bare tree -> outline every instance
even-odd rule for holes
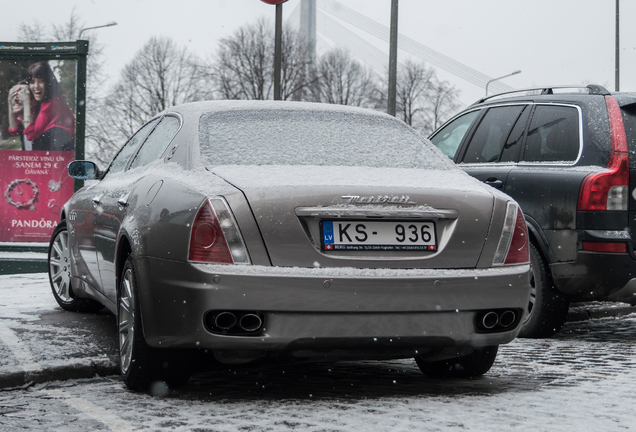
[[[446,81],[436,81],[433,86],[433,90],[428,98],[427,107],[423,112],[424,115],[422,125],[419,129],[427,136],[434,131],[446,121],[452,117],[460,109],[461,105],[458,99],[460,91]]]
[[[317,66],[318,84],[315,88],[314,99],[321,102],[333,104],[349,105],[365,107],[374,107],[377,100],[377,87],[375,83],[372,71],[354,59],[348,51],[337,49],[325,53],[320,59]]]
[[[433,80],[435,75],[433,69],[428,69],[421,63],[416,63],[409,60],[399,69],[398,74],[396,95],[397,99],[397,112],[401,114],[403,121],[409,125],[414,126],[417,121],[417,117],[421,115],[423,110],[426,109],[426,100],[434,91],[434,85]]]
[[[178,47],[172,39],[164,37],[152,37],[137,53],[133,61],[125,66],[118,81],[111,90],[105,100],[100,114],[101,118],[94,139],[99,145],[99,151],[93,156],[104,163],[110,160],[115,151],[128,140],[136,130],[158,113],[176,104],[210,98],[210,92],[205,88],[198,59],[185,48]]]
[[[218,47],[216,64],[211,68],[217,90],[223,99],[243,99],[262,100],[269,99],[272,88],[273,65],[269,40],[270,33],[267,24],[264,20],[260,20],[254,24],[241,27],[230,37],[221,39]]]
[[[449,83],[438,79],[433,68],[426,68],[425,64],[410,61],[406,61],[404,65],[399,66],[397,81],[397,117],[402,119],[406,123],[418,130],[424,135],[429,135],[457,112],[461,105],[458,99],[459,91]],[[383,89],[376,103],[376,110],[386,110],[386,90]]]
[[[310,70],[310,60],[308,56],[308,48],[304,39],[298,32],[285,27],[282,35],[281,96],[283,100],[295,99],[296,100],[305,100],[310,98],[306,96],[308,88],[316,82],[317,78],[314,73]]]
[[[37,42],[44,41],[46,38],[47,31],[45,26],[36,20],[34,23],[29,25],[22,23],[19,27],[19,31],[18,40],[25,42]]]
[[[260,19],[253,24],[249,24],[240,28],[231,36],[220,40],[216,55],[209,66],[209,74],[215,84],[215,89],[221,99],[231,99],[265,100],[273,98],[274,58],[274,31],[268,20]],[[306,47],[298,33],[288,28],[284,28],[282,36],[281,98],[285,100],[289,99],[296,93],[307,85],[305,71],[307,64]]]

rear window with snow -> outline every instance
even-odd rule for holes
[[[351,166],[440,169],[454,169],[452,162],[424,138],[402,123],[392,119],[348,112],[288,110],[237,110],[209,113],[201,117],[200,128],[201,155],[206,166],[227,165],[296,165]]]

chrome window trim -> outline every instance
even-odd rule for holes
[[[582,155],[584,142],[583,137],[583,127],[582,110],[580,106],[574,104],[542,102],[538,103],[533,102],[532,105],[541,106],[539,105],[550,106],[562,106],[576,109],[578,113],[579,144],[579,150],[576,159],[572,162],[565,163],[557,162],[550,162],[544,161],[545,162],[534,161],[530,162],[520,161],[516,164],[523,167],[530,166],[570,167],[575,166],[580,160]]]
[[[463,167],[494,166],[504,166],[509,165],[512,167],[518,166],[523,167],[542,166],[557,167],[568,167],[575,166],[580,160],[582,155],[584,142],[583,137],[583,127],[582,110],[580,106],[574,104],[543,102],[535,102],[529,101],[527,102],[518,102],[495,104],[479,107],[474,109],[487,109],[505,106],[514,106],[518,105],[537,106],[541,105],[550,106],[560,106],[573,108],[577,109],[578,113],[579,145],[579,149],[576,160],[568,163],[554,162],[540,162],[536,161],[532,162],[521,161],[517,162],[509,162],[511,161],[501,162],[471,163],[465,163],[461,162],[456,165]],[[467,111],[456,116],[445,124],[449,123],[456,118],[471,111]]]

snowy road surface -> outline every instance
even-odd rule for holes
[[[159,386],[154,395],[126,391],[119,378],[114,376],[50,382],[0,392],[0,430],[69,431],[101,430],[108,431],[146,430],[205,431],[460,431],[613,431],[636,430],[636,315],[567,323],[562,332],[554,338],[542,340],[517,340],[501,348],[496,363],[485,377],[469,380],[436,380],[424,378],[413,361],[355,362],[288,366],[282,365],[265,368],[229,368],[196,376],[186,387],[167,393]],[[55,363],[65,356],[63,349],[89,351],[93,359],[106,355],[95,347],[105,341],[89,341],[80,326],[99,326],[101,322],[112,323],[108,315],[74,316],[76,326],[56,326],[57,318],[44,320],[50,328],[38,328],[41,316],[55,316],[56,306],[42,275],[25,275],[21,278],[0,276],[0,364],[0,371],[11,367],[20,357],[22,368],[36,368],[44,362]],[[21,348],[14,338],[40,331],[50,342],[37,344],[33,339]]]

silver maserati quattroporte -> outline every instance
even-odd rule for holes
[[[78,311],[105,307],[117,316],[121,372],[128,388],[143,389],[156,379],[178,384],[188,379],[191,352],[205,350],[221,363],[248,363],[256,360],[305,361],[414,358],[423,372],[431,376],[474,376],[486,373],[494,362],[499,345],[514,340],[527,313],[531,288],[527,232],[522,211],[510,197],[467,176],[433,145],[400,120],[369,110],[331,105],[287,102],[214,101],[185,104],[171,108],[146,123],[121,149],[103,173],[92,161],[73,161],[68,172],[74,179],[97,179],[75,193],[63,208],[61,221],[53,233],[49,253],[50,276],[54,297],[64,309]]]

